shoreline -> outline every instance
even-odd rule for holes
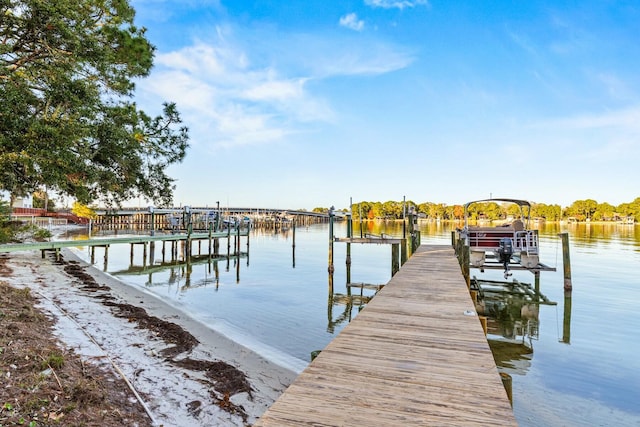
[[[162,300],[153,294],[123,282],[85,262],[70,250],[64,250],[62,266],[50,257],[42,259],[37,252],[17,252],[7,257],[7,263],[13,271],[4,281],[17,288],[29,287],[40,300],[38,308],[56,319],[55,334],[61,341],[87,361],[96,361],[113,371],[116,366],[142,396],[155,424],[170,425],[251,425],[279,396],[299,373],[298,369],[276,361],[278,357],[266,357],[220,332],[210,328],[181,309]],[[243,375],[249,385],[245,389],[217,390],[222,385],[230,385],[217,378],[211,380],[211,363],[222,363],[231,370],[236,380]],[[175,342],[169,343],[161,335],[173,325],[195,339],[195,346],[183,347]],[[127,315],[121,315],[114,307],[131,306],[137,312],[141,311],[159,325],[159,329],[146,328]],[[116,361],[109,368],[107,361]],[[197,370],[192,364],[197,361]]]
[[[107,278],[123,286],[123,292],[131,289],[155,299],[174,310],[181,313],[189,319],[190,324],[185,326],[186,330],[191,330],[197,324],[205,330],[210,331],[231,342],[233,346],[243,347],[257,354],[268,361],[298,374],[306,368],[308,362],[285,353],[275,348],[256,340],[223,319],[218,319],[215,325],[207,325],[206,320],[186,312],[187,307],[175,301],[162,299],[161,296],[146,288],[123,280],[108,273],[91,264],[81,253],[82,251],[76,248],[67,248],[62,251],[68,251],[70,256],[75,260],[82,263],[92,270],[94,275]]]

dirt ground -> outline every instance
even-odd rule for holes
[[[144,404],[144,399],[138,399],[129,382],[113,370],[84,361],[70,349],[65,347],[52,333],[54,320],[37,308],[37,296],[27,287],[19,289],[9,285],[1,279],[12,274],[6,254],[0,257],[0,374],[2,378],[0,390],[0,426],[124,426],[146,426],[154,424]],[[217,360],[200,360],[189,357],[191,349],[198,344],[198,339],[177,325],[150,315],[143,308],[120,302],[110,294],[108,286],[99,284],[77,262],[60,260],[60,267],[80,282],[82,290],[110,309],[113,316],[125,319],[159,338],[167,344],[159,353],[164,362],[181,369],[199,373],[200,382],[209,389],[209,401],[193,400],[186,404],[195,419],[205,405],[215,405],[230,414],[241,417],[247,426],[247,416],[243,407],[230,401],[236,393],[247,393],[251,398],[252,388],[243,372],[225,362]]]

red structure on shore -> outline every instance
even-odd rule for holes
[[[79,217],[69,212],[49,212],[44,209],[40,208],[33,208],[14,207],[12,210],[12,218],[27,217],[50,217],[54,218],[65,219],[69,222],[76,224],[80,224],[84,225],[89,223],[89,219]]]

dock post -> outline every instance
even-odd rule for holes
[[[134,244],[132,243],[130,243],[130,265],[133,265],[134,257]]]
[[[487,335],[488,331],[488,320],[486,316],[478,316],[483,330],[485,336]]]
[[[399,271],[400,267],[399,260],[400,244],[396,243],[394,243],[393,245],[392,243],[391,267],[392,271],[391,272],[392,277]]]
[[[147,242],[144,242],[143,245],[143,267],[146,267],[147,255]]]
[[[346,275],[347,273],[346,282],[351,284],[351,243],[346,243]],[[352,228],[352,217],[349,212],[347,222],[347,238],[352,238],[353,233]]]
[[[572,291],[571,268],[570,260],[569,241],[569,236],[567,232],[558,234],[562,240],[563,265],[564,277],[564,287],[565,291]]]
[[[458,261],[459,261],[462,271],[463,276],[465,279],[468,288],[470,289],[470,248],[465,245],[464,239],[458,239],[457,250]]]
[[[329,210],[329,246],[328,267],[328,271],[331,276],[334,272],[334,259],[333,255],[334,235],[333,227],[334,209],[333,205]]]
[[[212,234],[213,224],[214,223],[210,222],[208,224],[208,255],[210,259],[212,255]]]
[[[400,253],[401,255],[401,259],[400,264],[403,265],[407,261],[408,257],[408,241],[406,237],[403,237],[401,247]]]
[[[238,257],[238,265],[239,263],[239,258],[241,251],[241,227],[239,222],[237,225],[237,232],[236,249],[235,247],[236,254]]]
[[[191,238],[192,230],[192,225],[189,216],[189,222],[187,230],[187,237],[185,250],[185,254],[187,262],[191,261],[190,260],[191,254],[192,247],[191,249],[192,242]]]
[[[91,246],[90,251],[90,260],[91,264],[94,264],[95,262],[95,246]]]
[[[247,241],[246,245],[247,255],[247,267],[249,264],[249,258],[250,240],[250,235],[251,225],[249,225],[247,231]],[[294,229],[294,237],[295,235],[295,227]],[[294,223],[294,228],[295,226],[295,221]]]
[[[149,265],[152,266],[153,266],[155,258],[155,241],[154,243],[153,241],[149,243]]]
[[[155,219],[154,208],[155,207],[151,206],[149,208],[151,218],[150,231],[150,235],[153,236],[154,236],[155,232]]]
[[[236,283],[240,283],[240,253],[239,250],[236,258]],[[239,249],[239,247],[237,248]]]
[[[512,378],[509,374],[503,373],[501,371],[500,375],[503,385],[507,394],[507,396],[511,405],[512,407],[513,405],[512,388]]]
[[[564,281],[564,299],[563,322],[563,333],[562,342],[570,345],[570,338],[572,302],[572,284],[570,259],[569,242],[569,236],[567,232],[558,234],[562,240],[563,265]]]
[[[328,285],[329,297],[328,312],[329,320],[331,323],[332,315],[332,311],[334,295],[333,278],[333,274],[329,274],[328,277]]]
[[[296,224],[296,218],[294,218],[292,224],[292,267],[295,268],[295,250]]]
[[[562,342],[570,345],[571,327],[571,322],[572,300],[572,294],[571,290],[565,290],[564,295],[563,325],[563,333]]]

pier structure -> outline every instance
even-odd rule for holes
[[[503,381],[499,374],[474,304],[452,247],[445,245],[421,245],[392,278],[348,325],[330,342],[254,425],[258,426],[394,426],[409,425],[416,426],[449,425],[482,426],[490,425],[517,426]]]
[[[209,258],[220,257],[219,244],[219,239],[226,239],[228,243],[226,257],[247,255],[249,248],[249,229],[238,228],[232,232],[232,230],[213,232],[212,228],[208,233],[165,233],[131,236],[121,236],[117,237],[51,241],[8,244],[0,245],[0,253],[16,252],[34,250],[40,250],[44,259],[46,251],[54,251],[58,259],[61,249],[71,247],[88,247],[90,251],[90,258],[92,265],[95,261],[95,248],[103,248],[105,271],[108,261],[108,250],[111,245],[120,244],[130,244],[131,261],[133,265],[134,249],[136,245],[143,245],[143,266],[147,265],[147,254],[149,254],[149,265],[154,259],[155,244],[161,242],[162,263],[166,262],[167,252],[165,245],[170,244],[169,255],[170,262],[182,261],[188,264],[195,257],[200,258],[204,256]],[[244,255],[241,250],[241,237],[245,237],[247,249]],[[206,254],[203,255],[202,241],[208,242]],[[197,243],[197,255],[193,247],[193,243]]]
[[[294,221],[299,227],[328,221],[328,214],[315,212],[294,210],[233,207],[193,207],[187,206],[175,208],[127,208],[111,210],[101,209],[96,210],[97,218],[92,221],[92,226],[104,229],[116,230],[120,229],[159,230],[186,230],[190,223],[193,230],[207,230],[212,223],[214,232],[239,225],[249,225],[253,228],[260,228],[278,230],[289,229]]]

